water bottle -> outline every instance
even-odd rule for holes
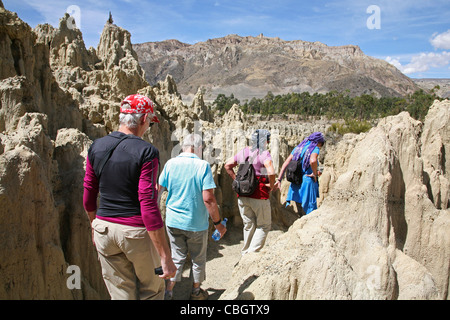
[[[216,229],[213,234],[212,237],[215,241],[219,241],[221,237],[220,232]],[[221,223],[226,227],[227,218],[224,218],[224,219]]]

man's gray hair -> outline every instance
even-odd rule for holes
[[[132,114],[120,113],[119,117],[119,121],[120,125],[123,125],[127,127],[128,128],[133,129],[137,128],[139,123],[140,123],[141,119],[144,115],[145,114]]]
[[[202,138],[200,135],[196,134],[190,134],[186,136],[183,141],[182,146],[183,149],[188,147],[192,147],[197,148],[202,147]]]

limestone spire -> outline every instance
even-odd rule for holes
[[[113,20],[111,10],[109,13],[109,20],[108,18],[107,23],[112,24],[113,24]]]

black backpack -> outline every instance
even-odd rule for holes
[[[235,179],[232,184],[232,188],[238,195],[243,196],[249,196],[254,193],[258,186],[259,182],[256,176],[255,170],[251,162],[249,162],[249,157],[247,157],[244,163],[239,166]]]
[[[303,175],[302,162],[301,157],[298,161],[294,160],[291,160],[286,169],[286,178],[288,181],[297,185],[301,185],[302,183]]]

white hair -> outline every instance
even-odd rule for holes
[[[190,134],[186,136],[183,141],[182,146],[183,149],[190,147],[192,147],[197,148],[202,147],[202,138],[200,135],[196,134]]]
[[[132,114],[120,113],[119,117],[119,121],[120,125],[123,125],[127,127],[128,128],[133,129],[137,128],[139,123],[140,123],[141,119],[144,115],[145,114]]]

